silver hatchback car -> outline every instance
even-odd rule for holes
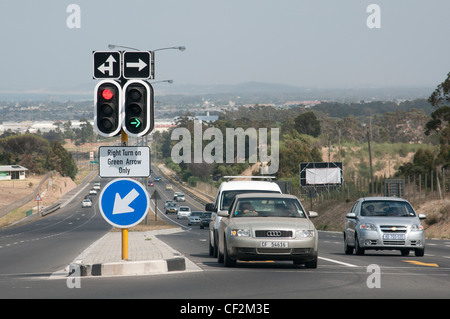
[[[411,250],[414,250],[416,256],[423,256],[425,249],[425,238],[424,229],[420,220],[427,217],[423,214],[417,215],[409,202],[403,199],[390,197],[370,197],[358,199],[354,205],[350,213],[347,214],[345,219],[344,242],[344,249],[346,254],[353,254],[354,250],[357,255],[363,255],[365,250],[399,250],[403,256],[407,256]]]

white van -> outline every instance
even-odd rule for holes
[[[220,224],[221,217],[217,214],[222,211],[224,212],[228,211],[230,205],[237,194],[250,193],[265,193],[263,192],[272,193],[283,193],[277,183],[270,181],[276,178],[275,177],[263,176],[225,176],[226,181],[221,183],[217,193],[216,198],[214,203],[209,203],[205,205],[205,211],[212,211],[211,220],[209,227],[209,252],[210,256],[217,257],[217,241],[218,231]],[[250,180],[252,179],[259,179],[257,180]]]

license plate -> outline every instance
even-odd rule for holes
[[[288,248],[288,242],[276,241],[263,241],[265,242],[261,242],[261,247],[264,248]]]
[[[405,235],[403,234],[384,234],[383,237],[384,240],[403,240],[405,239]]]

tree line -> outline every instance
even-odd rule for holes
[[[63,176],[67,176],[74,180],[78,170],[77,166],[71,154],[63,147],[64,139],[70,139],[75,141],[75,145],[80,145],[89,142],[94,142],[96,137],[92,126],[87,119],[83,119],[79,128],[72,128],[70,121],[64,122],[56,122],[57,129],[44,132],[19,134],[9,130],[0,135],[0,165],[20,165],[29,169],[29,173],[44,174],[52,170],[58,171]]]

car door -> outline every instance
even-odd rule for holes
[[[357,222],[359,216],[358,212],[361,205],[361,201],[357,201],[353,206],[350,212],[351,213],[355,215],[355,217],[354,218],[350,218],[346,217],[345,222],[345,229],[347,240],[349,244],[349,245],[354,246],[355,244],[355,238]]]

